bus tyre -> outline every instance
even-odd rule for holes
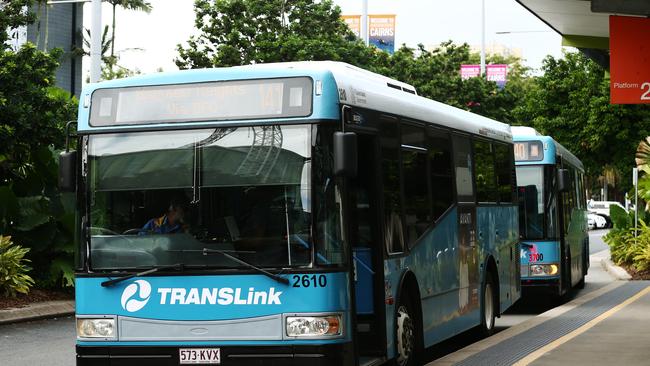
[[[496,288],[494,284],[494,280],[491,271],[486,274],[486,279],[483,283],[481,305],[481,324],[479,330],[481,335],[485,337],[492,335],[494,333],[496,313]]]
[[[420,348],[419,332],[417,326],[414,309],[409,298],[400,301],[396,315],[396,349],[397,353],[396,364],[399,366],[410,366],[417,365]]]

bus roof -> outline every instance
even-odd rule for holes
[[[556,164],[556,156],[563,157],[567,162],[583,171],[584,171],[584,167],[581,161],[567,149],[562,145],[551,137],[543,135],[533,128],[524,126],[512,126],[513,142],[534,141],[539,141],[543,144],[545,153],[543,161],[526,161],[516,162],[517,165],[553,164]]]
[[[418,96],[414,86],[341,62],[325,61],[304,61],[283,63],[261,64],[221,68],[175,71],[144,75],[87,85],[83,90],[79,110],[79,131],[115,130],[115,127],[91,127],[88,122],[91,95],[97,89],[198,83],[220,81],[305,76],[322,81],[322,95],[314,96],[314,105],[310,119],[328,119],[339,120],[340,113],[338,103],[361,107],[402,116],[436,124],[471,133],[510,142],[512,138],[509,125],[438,102]],[[187,122],[182,126],[195,127],[212,127],[216,125],[233,124],[233,121],[216,121],[212,123],[197,123]],[[268,119],[258,121],[248,120],[237,124],[269,123]],[[178,123],[170,124],[156,124],[156,128],[179,127]],[[144,126],[119,126],[119,130],[127,130]],[[273,119],[273,123],[282,123],[293,118]]]

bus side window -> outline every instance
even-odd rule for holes
[[[512,164],[512,160],[511,147],[508,145],[496,143],[494,145],[495,151],[497,187],[500,203],[512,203],[514,194],[512,180],[513,175],[512,172],[513,167]]]
[[[428,129],[429,149],[429,160],[432,200],[433,221],[438,221],[440,218],[454,202],[454,186],[452,168],[451,140],[449,133],[441,130],[433,129]]]
[[[492,144],[486,141],[476,140],[474,141],[475,165],[475,175],[477,195],[478,202],[497,202],[497,193],[494,156],[492,148]]]
[[[423,127],[416,126],[409,124],[401,124],[401,152],[403,179],[404,201],[404,219],[407,243],[409,247],[412,247],[418,239],[427,229],[432,222],[429,202],[428,179],[426,179],[427,163],[427,152],[424,131]]]
[[[472,160],[471,147],[469,137],[463,136],[453,136],[454,161],[454,165],[456,181],[456,189],[458,202],[474,202],[475,200],[472,176]]]
[[[399,158],[400,137],[398,120],[392,116],[381,115],[379,122],[380,133],[381,165],[381,171],[383,192],[384,243],[388,253],[398,253],[405,252],[402,218],[402,211]]]

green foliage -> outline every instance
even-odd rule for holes
[[[633,226],[634,222],[633,223],[634,218],[633,213],[629,213],[624,209],[617,205],[611,205],[609,211],[610,209],[610,217],[614,226],[615,230],[626,230]]]
[[[461,65],[476,62],[479,55],[470,53],[468,44],[456,45],[448,40],[429,52],[421,45],[415,50],[403,46],[391,56],[382,52],[383,57],[377,57],[370,69],[387,76],[406,82],[415,86],[420,95],[450,105],[507,123],[515,123],[516,119],[512,112],[512,106],[518,104],[523,95],[523,90],[527,89],[529,83],[525,75],[528,70],[520,65],[520,60],[513,58],[505,60],[496,56],[488,56],[487,63],[508,62],[511,66],[509,81],[501,91],[494,82],[490,82],[482,78],[473,78],[466,80],[462,80],[459,72]]]
[[[74,197],[61,194],[57,188],[57,151],[63,147],[65,122],[76,118],[77,100],[61,89],[55,87],[54,75],[63,52],[58,48],[47,53],[37,50],[33,44],[27,43],[15,52],[7,48],[0,49],[0,235],[9,236],[29,249],[29,256],[35,269],[33,276],[41,286],[58,286],[66,283],[73,257],[74,207]],[[0,13],[0,38],[6,37],[7,28],[2,22],[15,26],[25,24],[34,19],[31,14],[7,11],[7,9],[22,9],[25,1],[13,0],[3,3],[4,9]],[[61,261],[69,263],[64,266]]]
[[[34,284],[34,280],[26,273],[32,269],[26,263],[31,262],[24,256],[31,250],[14,244],[10,236],[4,236],[0,235],[0,292],[7,296],[15,297],[18,293],[27,294],[29,290]]]
[[[634,229],[633,213],[626,213],[622,208],[614,209],[614,204],[610,210],[614,227],[610,232],[603,237],[604,241],[610,246],[610,255],[613,262],[617,264],[623,264],[630,265],[641,271],[650,269],[650,228],[642,218],[638,223],[638,229]],[[635,237],[635,230],[638,235]]]
[[[317,2],[306,0],[196,0],[195,5],[195,26],[202,33],[189,39],[187,48],[178,45],[179,57],[175,62],[181,69],[232,66],[259,63],[306,60],[341,60],[357,65],[369,65],[371,60],[375,55],[375,51],[358,41],[340,18],[340,8],[334,6],[331,0]]]

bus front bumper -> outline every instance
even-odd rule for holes
[[[311,366],[330,365],[353,365],[353,348],[351,343],[338,343],[340,344],[280,346],[208,346],[204,348],[220,348],[221,356],[220,365],[307,365]],[[76,345],[76,353],[77,366],[91,365],[96,366],[141,366],[154,365],[159,366],[180,365],[179,349],[187,347],[179,346],[175,347],[167,346],[82,346]]]

